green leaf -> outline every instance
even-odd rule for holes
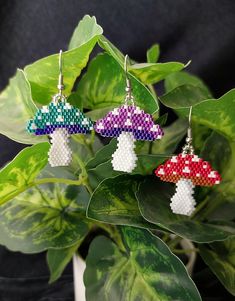
[[[182,108],[186,108],[195,105],[208,98],[212,98],[212,94],[208,88],[202,80],[195,76],[183,71],[182,71],[171,74],[167,77],[165,81],[165,89],[166,93],[160,97],[161,102],[166,106],[175,109]]]
[[[100,35],[102,35],[103,31],[102,27],[101,26],[97,24],[96,19],[94,16],[90,17],[89,15],[85,15],[78,25],[75,29],[71,38],[68,48],[71,49],[79,47],[84,44],[91,39]]]
[[[149,154],[143,155],[145,154],[140,154],[136,157],[138,157],[137,165],[132,174],[136,174],[147,175],[152,174],[153,171],[155,167],[164,162],[167,158],[165,155],[153,155]]]
[[[159,238],[153,236],[147,231],[126,227],[122,227],[123,242],[126,249],[126,253],[121,253],[115,244],[111,240],[101,236],[96,238],[91,244],[86,263],[86,268],[84,276],[84,281],[86,288],[86,295],[87,301],[97,300],[98,301],[119,301],[123,300],[134,301],[170,301],[174,300],[195,301],[202,300],[195,285],[189,276],[182,262],[177,258]]]
[[[147,50],[147,62],[150,63],[156,63],[158,60],[160,53],[160,49],[159,44],[155,44],[153,45],[152,45],[150,49]]]
[[[163,128],[164,134],[163,138],[161,140],[150,142],[145,142],[142,147],[141,147],[139,152],[142,154],[150,153],[154,155],[161,154],[160,156],[165,156],[166,158],[170,155],[172,155],[177,148],[182,139],[185,135],[188,127],[188,122],[184,119],[178,119],[170,125],[166,127]],[[154,167],[153,165],[154,169],[157,165],[157,161]]]
[[[146,63],[134,64],[130,66],[129,66],[128,70],[142,82],[145,84],[154,84],[164,79],[170,74],[181,70],[187,66],[182,63],[176,62],[168,62],[166,63]]]
[[[29,134],[26,130],[27,122],[31,116],[33,116],[37,109],[32,99],[31,94],[31,90],[30,85],[26,78],[24,72],[18,68],[16,75],[12,78],[10,80],[9,84],[6,88],[0,95],[0,133],[6,136],[15,141],[26,144],[32,144],[40,142],[47,141],[47,137],[40,137]]]
[[[139,176],[121,175],[114,178],[104,180],[99,185],[92,195],[89,204],[87,211],[87,216],[92,219],[112,224],[123,225],[129,225],[147,228],[157,227],[153,225],[144,220],[140,213],[135,195],[135,191],[138,189],[139,182],[143,179]]]
[[[118,48],[113,45],[107,38],[102,35],[100,37],[98,42],[101,48],[102,48],[115,59],[122,68],[124,68],[124,55],[120,52]]]
[[[163,95],[159,98],[162,103],[166,106],[175,109],[183,108],[187,108],[191,106],[195,106],[197,104],[210,97],[210,95],[206,93],[205,92],[201,87],[189,85],[182,85],[167,93]]]
[[[117,139],[113,138],[110,142],[110,143],[106,145],[97,152],[94,158],[93,158],[87,163],[86,168],[89,170],[94,169],[100,165],[104,164],[108,169],[111,163],[112,155],[115,151],[117,147]],[[153,162],[154,164],[154,160],[157,160],[157,162],[164,160],[165,156],[159,155],[154,156],[150,155],[143,154],[143,152],[140,153],[142,154],[137,155],[138,157],[137,166],[134,171],[134,173],[139,173],[142,171],[140,170],[147,172],[145,173],[150,173],[152,167],[144,166],[142,165],[144,164]],[[148,152],[149,145],[146,142],[146,148],[141,145],[140,146],[140,150],[144,149],[144,152]],[[138,149],[138,142],[143,142],[141,141],[136,141],[136,145]]]
[[[161,127],[165,125],[167,121],[168,117],[168,113],[166,113],[162,115],[158,118],[157,117],[156,123],[160,125]]]
[[[208,99],[194,106],[192,113],[192,119],[193,121],[206,126],[226,136],[230,140],[235,141],[235,117],[234,119],[235,113],[235,89],[233,89],[217,99]],[[181,114],[186,115],[188,114],[188,110],[181,109],[177,111]]]
[[[67,100],[72,106],[76,107],[82,111],[83,109],[83,104],[81,99],[78,99],[77,94],[74,92],[72,92],[67,99]]]
[[[231,148],[228,140],[223,136],[214,131],[210,130],[209,131],[210,134],[208,136],[208,128],[200,125],[194,124],[193,133],[194,141],[194,145],[200,140],[201,147],[200,148],[200,157],[206,161],[210,162],[214,170],[218,171],[222,177],[222,184],[214,186],[213,188],[209,187],[202,187],[198,188],[199,194],[200,199],[206,199],[208,206],[212,209],[218,201],[225,203],[226,201],[226,196],[223,192],[224,181],[230,180],[232,179],[224,179],[225,172],[228,167],[229,160],[231,157]],[[209,215],[206,216],[205,205],[203,211],[198,213],[200,216],[205,215],[207,219],[210,219]],[[223,221],[223,216],[222,218],[215,218]]]
[[[71,260],[74,254],[78,248],[80,244],[80,243],[67,248],[61,249],[49,249],[47,253],[47,262],[49,267],[50,273],[50,278],[49,282],[50,284],[54,282],[58,279],[59,279],[64,270],[68,264]]]
[[[193,140],[193,144],[195,151],[195,153],[200,153],[204,146],[206,140],[209,138],[213,131],[209,128],[203,125],[197,123],[193,123],[192,126]]]
[[[85,188],[81,186],[68,186],[56,184],[47,185],[37,186],[19,195],[12,200],[0,207],[0,244],[4,245],[9,249],[15,251],[20,251],[24,253],[37,253],[50,248],[56,248],[61,249],[69,247],[75,244],[79,244],[87,234],[89,230],[88,221],[85,216],[86,205],[88,201],[88,195],[84,192]]]
[[[164,135],[162,139],[158,141],[154,141],[152,144],[152,148],[151,150],[152,154],[160,154],[169,155],[173,153],[177,149],[178,145],[185,135],[188,127],[188,123],[186,120],[182,119],[178,119],[170,125],[166,127],[163,128],[164,132]]]
[[[141,213],[146,220],[175,233],[176,234],[187,239],[201,243],[223,240],[235,234],[235,230],[228,227],[222,227],[226,224],[222,223],[206,223],[191,219],[189,217],[172,213],[170,206],[170,199],[174,193],[175,187],[169,184],[156,179],[148,177],[144,182],[140,184],[139,189],[136,195],[138,200]]]
[[[103,147],[96,153],[94,158],[93,158],[86,164],[86,168],[88,169],[92,169],[105,162],[111,159],[111,157],[117,146],[117,140],[113,138],[109,143]]]
[[[92,110],[102,109],[108,107],[118,106],[123,103],[126,95],[125,88],[125,84],[126,84],[124,71],[120,66],[111,56],[106,53],[102,53],[95,57],[91,62],[88,67],[87,73],[82,78],[78,85],[76,93],[79,99],[82,99],[84,108]],[[156,99],[144,85],[132,76],[131,77],[132,87],[134,96],[137,104],[147,112],[152,113],[158,110],[158,105]]]
[[[0,205],[8,201],[13,198],[17,195],[29,188],[34,184],[34,180],[47,163],[47,155],[49,148],[49,143],[41,143],[24,149],[7,165],[0,171]]]
[[[227,169],[229,169],[229,165],[228,164],[230,159],[232,155],[232,152],[231,147],[229,142],[225,137],[214,131],[213,131],[209,137],[203,142],[205,142],[200,155],[203,159],[212,163],[213,164],[213,168],[220,172],[221,173]],[[226,178],[227,181],[230,178],[227,177]],[[234,177],[230,177],[231,180]]]
[[[109,159],[109,160],[105,162],[100,164],[94,168],[88,170],[89,177],[90,183],[92,187],[96,188],[99,183],[108,178],[112,178],[125,173],[120,171],[115,171],[112,166],[111,159]],[[147,175],[152,174],[153,169],[158,165],[164,162],[167,158],[166,156],[160,155],[137,155],[138,159],[136,168],[132,171],[131,175]]]
[[[73,158],[71,165],[72,168],[74,173],[80,169],[80,164],[81,164],[80,160],[82,160],[82,163],[85,164],[90,160],[99,149],[103,147],[103,145],[100,141],[98,137],[95,133],[93,130],[91,134],[84,135],[82,134],[73,135],[70,144],[72,150]]]
[[[85,16],[79,25],[74,34],[70,43],[70,47],[72,49],[63,53],[63,72],[65,88],[64,93],[69,94],[73,87],[76,79],[80,74],[82,70],[87,64],[91,52],[102,32],[101,27],[96,24],[94,17]],[[30,65],[26,66],[25,71],[31,86],[32,90],[33,99],[40,104],[48,104],[54,94],[58,93],[57,85],[59,72],[58,68],[59,54],[54,54],[39,60]]]
[[[165,82],[164,80],[165,92],[167,93],[171,91],[180,86],[186,85],[190,85],[195,87],[199,87],[204,91],[205,95],[209,95],[209,97],[212,97],[211,91],[209,89],[206,85],[200,78],[185,71],[181,71],[179,72],[173,73],[166,77]]]
[[[96,188],[98,184],[102,181],[107,178],[112,178],[123,173],[124,172],[114,171],[111,163],[112,155],[115,151],[117,147],[117,139],[112,139],[110,143],[106,145],[96,153],[95,157],[93,158],[87,163],[86,168],[88,172],[89,176],[89,180],[92,187]],[[137,155],[138,159],[136,168],[132,172],[132,174],[143,175],[151,174],[156,165],[161,164],[167,157],[163,155],[152,155],[141,154]]]
[[[120,171],[114,171],[111,162],[111,160],[108,160],[107,162],[99,164],[97,167],[93,168],[88,170],[89,182],[90,184],[93,189],[96,189],[97,187],[103,180],[113,178],[124,173]]]
[[[104,108],[96,109],[86,112],[86,115],[92,119],[92,120],[96,120],[104,117],[108,112],[113,110],[114,109],[116,105],[111,105],[113,106],[109,106]]]
[[[211,189],[204,189],[205,196],[207,199],[207,206],[205,206],[202,213],[199,212],[200,215],[206,216],[207,219],[226,220],[233,220],[235,216],[235,189],[234,191],[235,183],[234,177],[235,159],[235,143],[231,143],[223,136],[213,131],[209,138],[205,142],[204,146],[201,153],[201,157],[208,161],[212,163],[213,168],[219,171],[222,177],[222,182],[211,191]]]
[[[205,262],[210,268],[229,292],[235,297],[235,285],[234,287],[235,279],[235,237],[226,240],[222,242],[217,242],[212,244],[206,245],[200,245],[200,254]]]

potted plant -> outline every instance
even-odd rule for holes
[[[47,136],[31,136],[26,131],[26,121],[33,117],[37,108],[49,103],[52,95],[56,93],[58,68],[57,63],[58,55],[52,55],[35,62],[16,73],[0,96],[0,132],[18,143],[30,144],[0,171],[0,243],[13,251],[32,253],[47,251],[47,259],[51,274],[50,282],[56,281],[74,255],[75,274],[79,276],[78,269],[85,269],[84,280],[87,301],[182,300],[201,301],[200,294],[193,280],[198,262],[204,261],[226,289],[229,297],[234,295],[235,263],[234,253],[235,243],[233,222],[235,203],[234,173],[235,163],[235,89],[229,91],[218,99],[214,99],[212,93],[201,79],[182,70],[187,66],[178,62],[158,63],[159,47],[156,43],[148,50],[146,63],[134,63],[128,67],[128,73],[132,82],[134,95],[137,103],[155,118],[158,124],[164,127],[165,137],[159,142],[136,142],[137,166],[131,174],[113,171],[111,163],[113,153],[118,144],[116,139],[102,139],[92,131],[90,135],[72,135],[70,144],[73,154],[72,163],[67,167],[49,167],[47,155],[50,147]],[[67,50],[64,54],[64,70],[65,92],[70,103],[84,112],[94,121],[102,117],[111,109],[120,105],[125,97],[124,55],[103,34],[103,30],[96,22],[95,17],[85,16],[75,29]],[[192,121],[195,151],[211,163],[222,175],[222,183],[212,188],[196,187],[197,206],[193,216],[189,217],[172,213],[169,204],[174,189],[173,185],[158,180],[154,175],[153,170],[181,148],[188,126],[187,118],[189,106],[193,106]],[[153,86],[160,81],[164,82],[165,92],[158,96]],[[88,63],[90,54],[96,45],[103,50]],[[167,114],[160,115],[159,106]],[[82,296],[76,295],[77,300],[82,301]],[[86,71],[80,76],[81,72],[87,65]],[[78,262],[78,256],[84,260]]]

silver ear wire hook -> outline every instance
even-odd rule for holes
[[[132,94],[131,82],[128,75],[127,62],[129,58],[128,55],[125,55],[124,66],[125,75],[126,79],[126,86],[125,91],[126,89],[126,95],[125,102],[131,101],[133,105],[134,103],[134,102]]]
[[[192,112],[192,106],[190,106],[189,114],[188,123],[188,137],[192,139],[192,133],[191,126]]]
[[[59,75],[57,89],[58,87],[58,94],[54,95],[53,97],[53,101],[56,105],[59,101],[66,101],[66,97],[64,96],[62,92],[64,89],[62,66],[63,65],[62,56],[62,52],[63,54],[62,50],[60,50],[59,55]]]
[[[183,154],[194,154],[194,149],[192,143],[192,131],[191,127],[192,115],[192,106],[190,106],[188,120],[188,128],[187,132],[186,143],[184,147],[183,148]]]
[[[191,123],[192,113],[192,106],[190,106],[189,115],[189,127],[191,127]]]
[[[62,50],[60,50],[59,55],[59,73],[58,86],[57,86],[59,91],[59,95],[62,96],[62,92],[64,89],[63,79],[62,66]]]

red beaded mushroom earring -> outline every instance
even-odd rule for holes
[[[150,114],[146,113],[137,106],[135,104],[134,98],[132,94],[131,84],[127,70],[127,61],[128,57],[126,54],[125,59],[124,67],[126,79],[126,96],[123,105],[108,113],[104,118],[97,120],[94,128],[96,132],[105,137],[117,137],[118,143],[118,147],[112,156],[112,166],[115,171],[132,172],[136,166],[137,157],[134,151],[136,140],[146,140],[151,141],[162,138],[163,132],[160,126],[154,123],[152,116]]]
[[[174,213],[179,214],[186,215],[190,216],[193,212],[195,208],[196,202],[193,196],[194,190],[195,185],[206,186],[210,186],[221,183],[221,178],[218,172],[213,170],[212,169],[209,163],[200,158],[194,154],[194,149],[192,143],[191,117],[192,111],[192,107],[190,107],[189,116],[189,126],[185,145],[182,150],[182,152],[178,156],[174,156],[163,164],[158,167],[155,171],[156,176],[160,177],[160,179],[164,181],[176,183],[176,193],[172,196],[170,206],[173,212]]]

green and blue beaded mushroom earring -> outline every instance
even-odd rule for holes
[[[73,107],[67,100],[66,96],[62,92],[64,89],[62,69],[62,51],[60,51],[59,58],[59,71],[58,94],[54,95],[48,106],[44,106],[40,109],[38,109],[33,119],[29,120],[27,127],[28,132],[37,135],[48,135],[51,139],[51,147],[48,154],[48,161],[52,167],[59,166],[68,166],[72,159],[72,152],[69,145],[69,139],[70,135],[79,133],[86,134],[90,132],[93,128],[93,122],[87,117],[77,108]]]

